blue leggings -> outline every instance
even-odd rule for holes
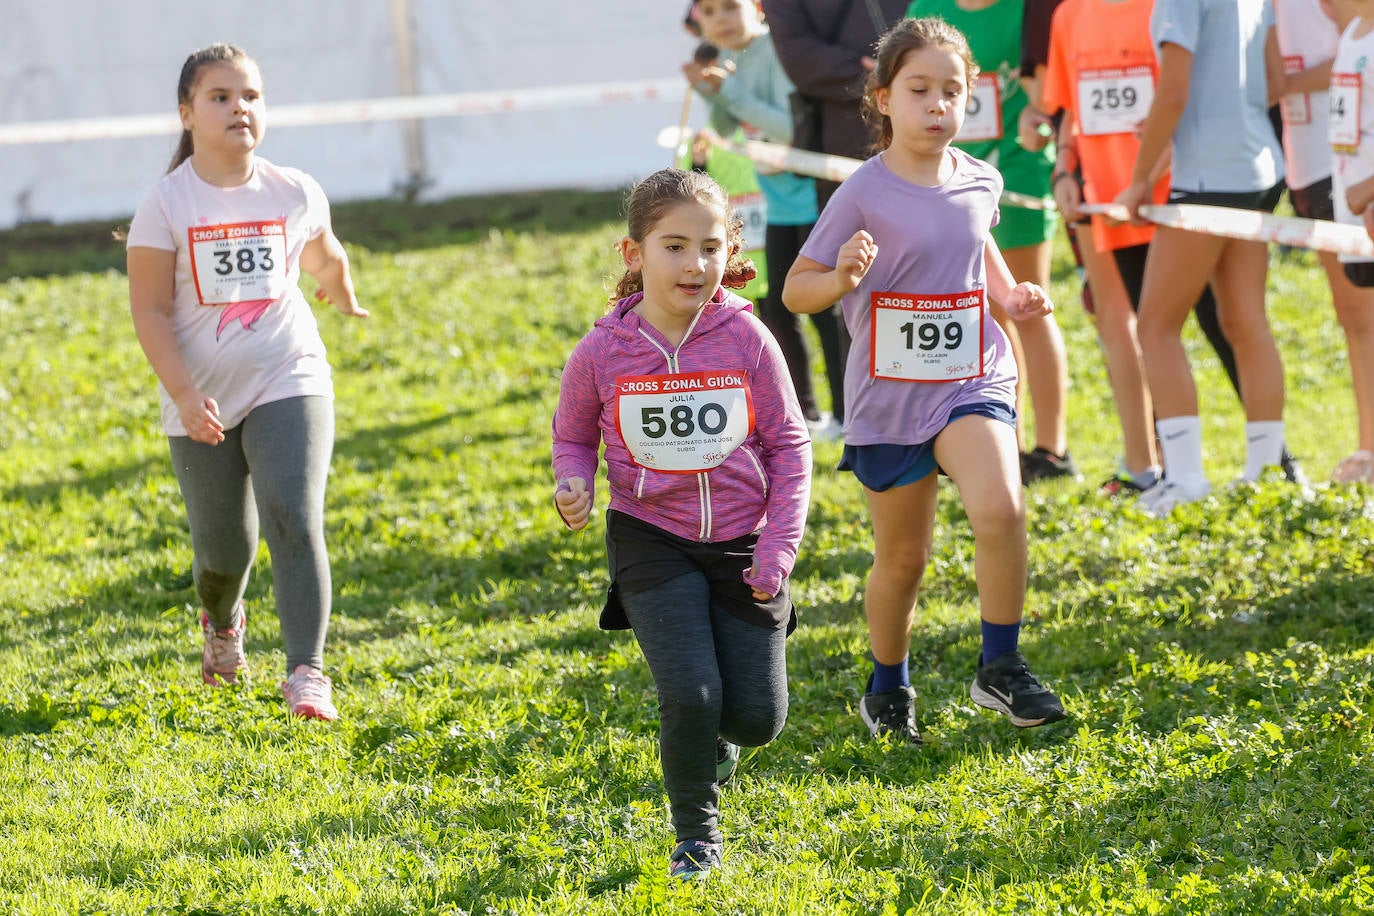
[[[194,555],[192,571],[196,590],[212,624],[222,628],[230,626],[246,587],[258,544],[260,518],[272,561],[274,589],[289,673],[302,664],[322,669],[322,652],[331,606],[331,576],[324,538],[324,495],[334,436],[333,401],[313,395],[270,402],[254,408],[238,426],[224,431],[225,440],[214,447],[185,437],[169,437],[171,456],[188,515]]]
[[[661,724],[660,746],[664,780],[678,842],[693,839],[720,842],[718,796],[715,773],[717,736],[742,746],[762,746],[777,736],[786,720],[788,704],[785,655],[786,628],[767,629],[736,619],[711,600],[706,578],[701,573],[686,573],[642,592],[621,591],[620,600],[647,661],[658,692]]]

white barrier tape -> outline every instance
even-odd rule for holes
[[[682,92],[681,78],[657,81],[590,84],[492,92],[384,98],[268,107],[268,127],[290,127],[391,120],[402,120],[475,115],[658,101],[677,98]],[[0,124],[0,145],[30,144],[174,134],[182,128],[176,114]]]
[[[1281,244],[1374,259],[1374,242],[1363,227],[1346,225],[1324,220],[1276,216],[1269,213],[1195,204],[1143,205],[1140,213],[1153,223],[1184,230],[1244,240]],[[1099,214],[1121,221],[1128,215],[1124,207],[1114,204],[1087,204],[1080,208],[1084,213]]]
[[[792,172],[839,183],[844,181],[862,164],[861,160],[792,148],[784,145],[752,140],[741,143],[722,139],[716,144],[723,148],[747,157],[756,163],[781,171]],[[1057,210],[1054,200],[1004,190],[1001,199],[1002,204],[1029,209],[1046,210]],[[659,134],[659,144],[666,146],[677,145],[679,135],[676,128],[666,128]]]

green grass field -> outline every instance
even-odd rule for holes
[[[621,225],[618,194],[546,194],[411,207],[387,203],[336,208],[369,322],[318,312],[336,374],[338,431],[327,515],[336,595],[327,658],[343,720],[333,725],[288,721],[277,688],[283,663],[265,547],[248,594],[251,686],[203,689],[187,527],[157,417],[155,382],[130,326],[121,252],[102,225],[0,233],[0,326],[6,330],[0,425],[0,911],[19,913],[241,914],[998,913],[1348,913],[1374,910],[1371,833],[1374,673],[1374,490],[1316,485],[1314,495],[1282,483],[1226,490],[1158,522],[1094,492],[1116,463],[1118,435],[1097,343],[1061,251],[1053,290],[1071,355],[1071,441],[1086,481],[1043,485],[1028,496],[1031,565],[1026,652],[1069,707],[1069,722],[1024,732],[971,705],[966,692],[979,644],[969,530],[951,488],[942,493],[937,547],[920,604],[911,665],[926,748],[889,750],[870,741],[854,710],[868,669],[860,599],[872,546],[856,481],[833,470],[840,446],[819,445],[811,520],[794,579],[803,624],[789,642],[791,720],[779,739],[747,759],[722,801],[727,864],[701,886],[669,887],[663,875],[672,841],[658,769],[654,689],[632,637],[595,628],[606,580],[601,523],[568,534],[551,508],[548,430],[562,361],[603,307]],[[1341,334],[1314,258],[1275,254],[1270,303],[1289,380],[1289,441],[1316,481],[1355,446],[1354,413]],[[1240,472],[1243,417],[1219,369],[1190,327],[1214,482]]]

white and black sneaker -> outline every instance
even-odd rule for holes
[[[918,745],[924,742],[916,727],[914,707],[914,689],[908,685],[893,690],[876,693],[865,693],[859,704],[860,716],[874,738],[886,737],[893,741]]]
[[[1006,715],[1013,725],[1020,727],[1033,727],[1065,719],[1066,713],[1060,700],[1035,677],[1021,653],[1013,651],[980,666],[970,688],[970,698],[978,705]]]

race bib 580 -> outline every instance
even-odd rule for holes
[[[745,441],[755,427],[748,372],[731,370],[624,377],[616,379],[616,423],[621,437],[635,462],[642,467],[673,473],[700,473],[718,466]]]

